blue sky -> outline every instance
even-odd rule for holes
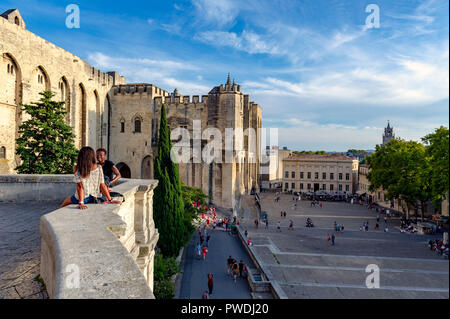
[[[225,0],[129,1],[125,2],[103,1],[8,1],[0,0],[0,9],[19,8],[29,30],[86,60],[93,65],[105,71],[115,70],[126,76],[128,82],[148,82],[171,91],[176,87],[184,95],[207,94],[212,87],[225,82],[228,72],[263,110],[263,126],[279,128],[279,144],[294,149],[344,151],[350,148],[372,149],[381,142],[382,129],[390,119],[398,137],[417,140],[441,125],[449,126],[449,0],[368,0],[282,0]],[[67,29],[65,7],[70,3],[78,4],[81,12],[81,29]],[[366,29],[366,6],[373,3],[380,7],[380,28]]]

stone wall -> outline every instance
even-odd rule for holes
[[[17,136],[18,128],[22,121],[27,120],[28,116],[21,111],[20,103],[26,104],[41,99],[39,93],[45,90],[50,90],[57,94],[54,99],[66,102],[66,109],[69,113],[66,120],[74,129],[77,147],[89,145],[94,148],[107,146],[107,117],[109,100],[108,93],[113,85],[115,80],[125,82],[124,77],[110,75],[94,68],[82,59],[25,29],[24,24],[17,25],[0,16],[0,147],[6,147],[6,159],[0,159],[0,173],[13,173],[18,161],[15,155],[15,140]]]
[[[155,180],[121,180],[114,190],[124,195],[124,201],[121,205],[115,204],[88,204],[88,210],[78,210],[74,204],[42,216],[40,224],[41,239],[41,266],[40,273],[45,283],[50,298],[121,298],[146,298],[153,299],[153,273],[155,249],[159,236],[153,220],[153,191],[157,184]],[[72,175],[50,176],[39,175],[33,176],[9,175],[0,177],[0,201],[28,201],[57,200],[61,202],[76,190]],[[12,196],[14,192],[19,192],[19,197]],[[53,194],[46,198],[45,194]]]

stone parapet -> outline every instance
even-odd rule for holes
[[[88,204],[88,210],[79,210],[74,204],[42,216],[40,221],[41,243],[41,258],[40,273],[45,283],[50,298],[61,299],[89,298],[102,299],[117,298],[121,299],[132,298],[153,299],[153,266],[155,250],[159,235],[153,220],[153,191],[158,182],[154,180],[141,180],[123,179],[113,190],[123,195],[123,204]],[[43,201],[63,200],[76,190],[72,175],[0,175],[0,201],[13,201],[17,202],[38,200]],[[44,196],[52,192],[53,196]],[[14,192],[20,193],[14,197]]]
[[[157,184],[156,180],[127,180],[115,187],[114,191],[124,195],[124,201],[121,205],[113,204],[89,204],[87,210],[78,210],[74,204],[58,210],[41,217],[40,229],[42,238],[41,247],[41,275],[46,285],[49,296],[56,299],[77,298],[102,298],[106,299],[115,298],[123,299],[134,298],[153,299],[153,264],[155,249],[160,234],[154,226],[152,204],[153,191]]]
[[[275,279],[272,273],[265,265],[261,259],[256,252],[255,249],[247,244],[245,236],[242,231],[240,226],[238,226],[238,236],[253,262],[257,268],[256,271],[249,271],[248,277],[248,281],[252,291],[253,292],[261,293],[262,292],[270,292],[275,299],[288,299],[288,297]],[[261,280],[256,280],[254,275],[259,275]]]

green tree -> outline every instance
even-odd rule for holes
[[[78,151],[74,145],[74,140],[75,136],[72,131],[72,127],[65,123],[65,112],[64,102],[58,102],[50,100],[55,94],[49,91],[39,93],[43,97],[37,102],[33,102],[28,105],[24,105],[22,110],[27,112],[31,118],[20,125],[19,130],[20,137],[17,140],[16,154],[20,156],[22,163],[15,169],[22,174],[72,174]]]
[[[164,103],[161,109],[161,115],[158,145],[158,155],[155,159],[154,166],[154,176],[159,182],[158,186],[155,190],[154,199],[154,216],[155,224],[159,231],[160,235],[158,246],[165,257],[176,256],[181,248],[187,243],[190,238],[191,232],[189,228],[190,220],[184,211],[184,206],[178,169],[178,164],[171,160],[171,156],[172,144],[170,138],[169,128],[167,122]]]
[[[448,128],[442,126],[434,131],[436,132],[427,135],[422,139],[426,146],[426,153],[427,159],[430,164],[427,172],[429,175],[431,186],[431,197],[435,207],[440,207],[441,202],[447,198],[449,191],[449,132]]]
[[[418,210],[420,205],[423,219],[425,204],[430,197],[430,188],[429,179],[426,173],[430,167],[425,154],[425,145],[414,141],[406,141],[399,139],[393,139],[385,145],[377,145],[376,152],[366,158],[370,169],[368,176],[370,183],[369,190],[373,192],[380,187],[387,192],[386,196],[388,200],[396,199],[405,201],[408,207],[412,207]]]

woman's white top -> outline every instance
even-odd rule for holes
[[[103,171],[99,164],[96,169],[92,170],[86,178],[82,178],[77,170],[74,176],[74,182],[83,184],[85,198],[89,197],[90,195],[96,197],[101,197],[100,186],[104,182],[104,178]],[[78,200],[78,192],[75,192],[75,196]]]

